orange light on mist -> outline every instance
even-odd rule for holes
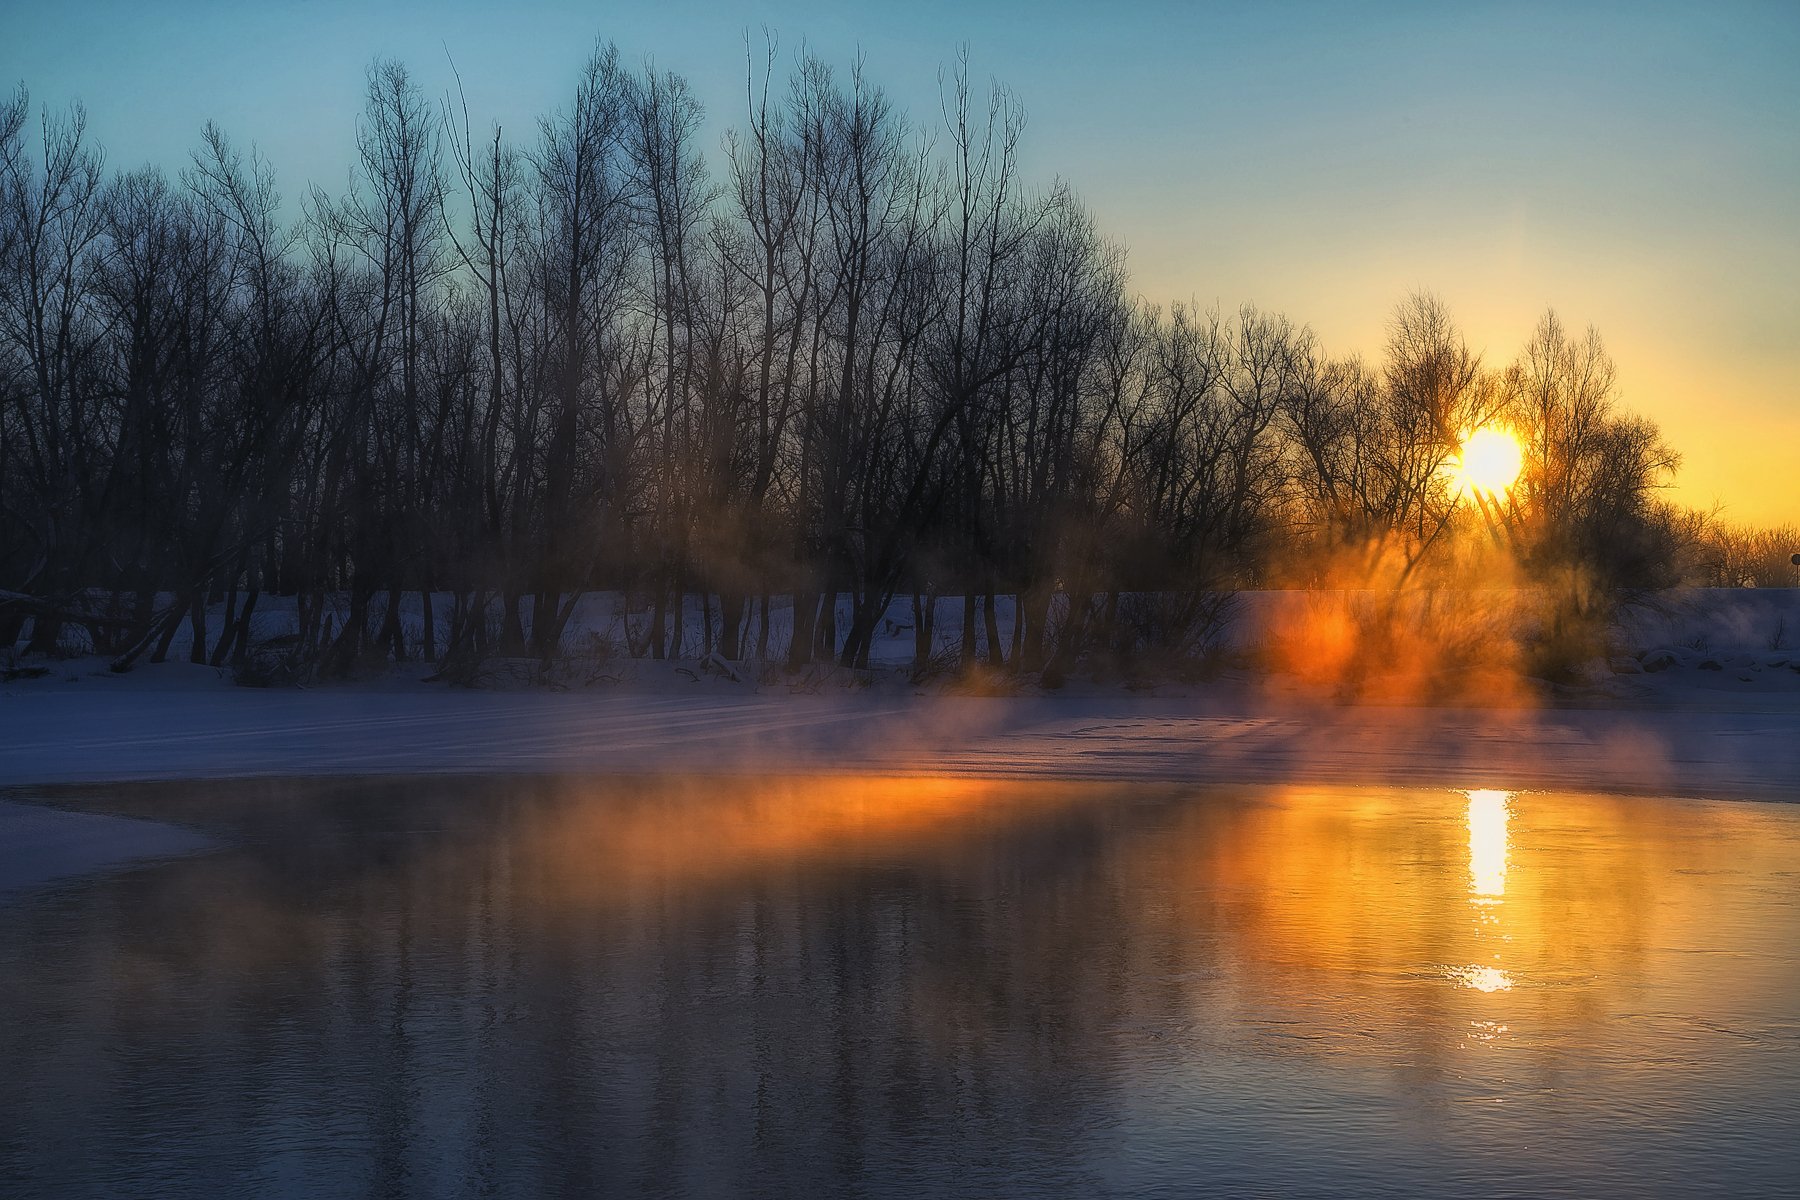
[[[562,802],[544,806],[517,834],[521,850],[536,866],[537,887],[567,904],[622,898],[641,888],[697,887],[776,867],[854,860],[872,855],[920,859],[981,851],[982,835],[1096,796],[1093,784],[1035,783],[1028,789],[1002,782],[952,777],[814,776],[701,776],[600,783],[578,780],[558,783]]]
[[[1493,426],[1466,433],[1458,454],[1446,466],[1457,496],[1498,497],[1510,491],[1522,469],[1524,452],[1517,438],[1508,431]]]

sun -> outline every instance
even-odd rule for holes
[[[1459,453],[1446,466],[1457,496],[1498,497],[1508,493],[1516,480],[1523,465],[1523,451],[1515,436],[1503,429],[1488,427],[1465,434]]]

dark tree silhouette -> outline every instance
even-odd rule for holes
[[[1280,314],[1152,307],[1131,297],[1124,258],[1065,184],[1036,188],[1020,172],[1025,114],[1010,91],[974,86],[965,60],[940,79],[940,110],[915,123],[866,74],[802,56],[784,79],[775,49],[747,57],[743,108],[716,161],[702,145],[703,110],[683,78],[597,45],[565,103],[522,146],[474,123],[460,95],[432,102],[400,63],[373,64],[345,194],[312,190],[296,219],[284,217],[271,166],[210,125],[178,179],[148,169],[108,175],[79,108],[37,119],[22,88],[0,105],[0,646],[50,653],[73,637],[129,666],[165,654],[186,621],[196,661],[244,665],[267,593],[295,596],[296,626],[281,638],[282,670],[346,673],[372,660],[444,659],[446,672],[491,654],[556,657],[584,592],[613,591],[628,610],[632,654],[865,667],[896,595],[911,594],[919,671],[930,668],[938,598],[960,597],[962,668],[1041,675],[1187,661],[1204,654],[1237,588],[1274,582],[1406,586],[1452,582],[1466,547],[1503,534],[1529,577],[1581,593],[1583,615],[1620,590],[1663,583],[1692,534],[1654,495],[1676,464],[1650,423],[1619,411],[1604,347],[1547,315],[1515,365],[1486,369],[1435,297],[1411,296],[1396,309],[1383,362],[1334,359]],[[1509,500],[1478,514],[1445,477],[1463,434],[1499,421],[1518,431],[1527,468]],[[779,605],[792,605],[789,644],[771,644]]]

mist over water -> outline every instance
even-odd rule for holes
[[[0,1190],[9,1195],[462,1195],[1771,1194],[1799,1179],[1800,812],[1786,807],[1481,790],[1123,787],[884,779],[538,779],[178,785],[64,794],[59,803],[194,825],[223,850],[40,890],[0,906]]]

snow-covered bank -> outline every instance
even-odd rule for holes
[[[44,660],[45,676],[0,685],[0,787],[160,778],[432,772],[860,771],[968,773],[1001,776],[1178,780],[1301,780],[1410,783],[1463,787],[1571,787],[1726,798],[1800,799],[1800,652],[1800,591],[1687,592],[1629,618],[1615,666],[1579,690],[1496,697],[1510,708],[1340,707],[1302,696],[1279,679],[1229,669],[1218,679],[1149,696],[1095,684],[1001,698],[920,694],[894,669],[866,689],[824,675],[796,682],[772,670],[733,681],[707,674],[703,666],[611,658],[603,675],[575,690],[470,690],[420,682],[433,668],[411,662],[380,678],[303,690],[234,688],[228,672],[172,661],[113,676],[100,659]],[[1303,593],[1256,593],[1245,597],[1232,632],[1246,646]],[[909,657],[911,635],[897,618],[878,643],[896,663]],[[596,623],[609,603],[596,595]]]
[[[0,786],[202,777],[423,773],[841,771],[1178,781],[1305,781],[1511,788],[1570,788],[1732,799],[1800,800],[1800,705],[1790,696],[1691,696],[1695,703],[1654,708],[1472,709],[1326,706],[1228,687],[1171,699],[1119,694],[977,698],[876,690],[797,695],[760,693],[703,680],[683,688],[602,688],[572,692],[454,690],[415,684],[270,691],[214,686],[108,685],[96,679],[0,688]]]

